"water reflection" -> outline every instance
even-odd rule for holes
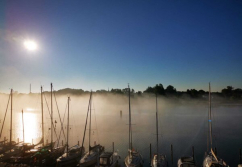
[[[159,138],[159,149],[162,153],[166,154],[171,167],[171,151],[170,153],[171,144],[173,144],[173,166],[175,166],[179,157],[186,155],[191,155],[193,145],[195,148],[195,158],[198,162],[198,166],[201,166],[207,146],[207,125],[208,107],[207,103],[194,103],[192,102],[176,103],[159,99],[159,134],[162,134]],[[123,167],[123,158],[127,155],[128,147],[128,110],[127,97],[111,97],[94,96],[95,108],[93,111],[94,115],[92,118],[93,127],[91,144],[98,143],[104,145],[107,151],[112,151],[112,142],[115,142],[115,150],[119,149],[118,153],[121,157],[120,163]],[[214,144],[217,148],[219,157],[223,158],[230,166],[237,166],[239,153],[239,148],[242,148],[242,106],[224,106],[214,105],[212,109],[214,115],[213,124]],[[149,166],[149,144],[152,143],[152,150],[155,150],[155,100],[151,98],[138,98],[131,101],[132,111],[133,132],[133,144],[134,148],[141,152],[145,160],[145,166]],[[24,119],[25,125],[25,141],[32,143],[32,138],[36,144],[39,140],[41,135],[41,114],[40,103],[29,102],[26,104],[24,102],[28,100],[24,99],[16,99],[16,103],[21,100],[15,109],[14,115],[16,127],[14,131],[22,141],[22,117],[20,112],[23,105],[25,104]],[[70,145],[76,145],[78,141],[82,142],[89,96],[72,97],[70,112]],[[50,143],[50,116],[48,108],[45,103],[44,106],[45,141],[48,139]],[[60,111],[60,115],[64,121],[64,129],[66,134],[66,118],[63,118],[66,107],[66,97],[57,97]],[[56,129],[59,137],[60,132],[60,124],[58,112],[54,105],[54,120],[57,120]],[[9,133],[9,122],[6,122],[4,129],[4,135],[8,137]],[[88,148],[88,137],[86,137],[85,143],[85,147]],[[62,133],[61,135],[60,142],[65,140]],[[32,103],[36,105],[26,110]],[[36,110],[31,110],[31,108],[39,108]],[[6,120],[9,120],[9,113]],[[16,111],[19,114],[15,116]],[[1,119],[3,118],[3,114],[1,114]],[[56,140],[55,134],[53,139]]]
[[[24,141],[27,143],[32,143],[32,139],[35,142],[36,139],[40,138],[39,129],[39,123],[37,119],[38,114],[34,113],[31,112],[35,110],[30,108],[29,108],[23,113],[24,123]],[[22,115],[20,112],[18,115],[19,123],[17,127],[18,128],[17,133],[17,137],[18,139],[23,141],[23,128]]]

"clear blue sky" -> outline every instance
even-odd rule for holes
[[[153,86],[158,83],[162,83],[165,87],[171,84],[180,91],[192,88],[208,90],[208,82],[212,82],[212,91],[219,91],[230,84],[236,88],[242,88],[242,1],[237,0],[197,1],[192,0],[172,1],[98,0],[94,1],[90,0],[83,1],[79,0],[1,0],[0,5],[0,92],[9,92],[9,88],[22,92],[29,92],[29,84],[32,83],[32,91],[39,92],[41,83],[46,91],[50,89],[49,83],[53,82],[55,89],[68,88],[81,88],[85,90],[93,90],[113,88],[125,88],[129,82],[132,88],[143,91],[149,86]],[[24,39],[34,39],[38,44],[38,49],[34,52],[27,51],[23,46]]]

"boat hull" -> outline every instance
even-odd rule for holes
[[[126,157],[124,163],[125,161],[125,166],[128,167],[142,167],[143,165],[143,160],[141,154],[135,151],[131,151],[130,153],[131,154]]]
[[[216,160],[212,154],[213,153],[209,153],[204,159],[203,163],[203,167],[209,167],[213,165],[215,166],[222,167],[227,167],[226,163],[221,159],[217,157],[216,156],[217,160]]]
[[[187,166],[192,167],[196,167],[195,161],[194,161],[193,157],[188,156],[186,157],[181,157],[178,161],[177,165],[178,167]]]
[[[91,150],[91,151],[86,153],[81,159],[79,162],[79,167],[84,167],[95,166],[98,161],[99,157],[99,156],[104,150],[104,148],[102,146],[98,145],[96,146],[94,146]]]
[[[67,156],[67,153],[63,154],[62,156],[57,159],[57,166],[60,167],[65,167],[76,166],[80,160],[82,156],[85,151],[84,147],[82,150],[79,146],[79,148],[77,148],[70,150],[69,154]]]
[[[168,161],[166,160],[166,156],[164,155],[157,155],[159,156],[155,155],[154,156],[151,162],[151,166],[154,167],[168,167]]]

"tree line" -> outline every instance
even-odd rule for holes
[[[193,98],[197,99],[202,98],[207,99],[208,95],[208,91],[192,89],[188,89],[185,91],[177,91],[177,90],[174,86],[170,85],[169,84],[166,88],[160,83],[161,84],[157,84],[153,87],[149,86],[143,91],[136,91],[133,89],[130,90],[131,92],[131,96],[135,96],[135,95],[139,96],[152,95],[156,94],[160,96],[163,96],[169,98],[169,97],[182,98]],[[238,88],[235,89],[235,88],[231,86],[227,86],[227,87],[223,89],[219,92],[212,92],[212,95],[215,95],[222,98],[233,100],[242,100],[242,89]],[[57,91],[54,91],[55,94],[60,95],[64,95],[69,94],[78,95],[87,94],[91,92],[89,91],[85,91],[81,89],[77,89],[65,88],[66,89],[61,89]],[[114,89],[113,88],[110,90],[103,90],[105,89],[94,91],[94,93],[99,94],[120,94],[120,95],[124,94],[128,94],[129,90],[129,88],[119,89],[118,88]],[[50,93],[49,91],[45,91],[45,93]]]
[[[136,93],[134,89],[131,89],[131,93],[134,94],[140,95],[147,94],[155,94],[167,97],[181,97],[200,98],[204,98],[208,97],[208,91],[192,89],[187,89],[187,91],[177,91],[175,87],[171,85],[169,85],[165,88],[160,82],[160,84],[156,84],[156,85],[152,87],[150,86],[146,88],[143,92],[141,91],[137,91]],[[227,86],[227,87],[221,90],[221,92],[214,92],[211,94],[216,94],[216,95],[227,99],[238,100],[242,100],[242,89],[238,88],[234,89],[235,88],[231,86]],[[95,91],[98,92],[103,92],[108,93],[106,92],[117,94],[126,94],[128,91],[127,87],[126,89],[111,89],[111,91]]]

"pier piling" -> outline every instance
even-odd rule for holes
[[[171,143],[171,161],[173,167],[173,145]]]
[[[239,150],[239,163],[242,164],[242,158],[241,147]]]
[[[194,146],[192,146],[192,156],[194,161],[194,156],[195,158],[194,153]]]
[[[151,143],[150,144],[150,163],[151,165],[152,158],[152,154]]]

